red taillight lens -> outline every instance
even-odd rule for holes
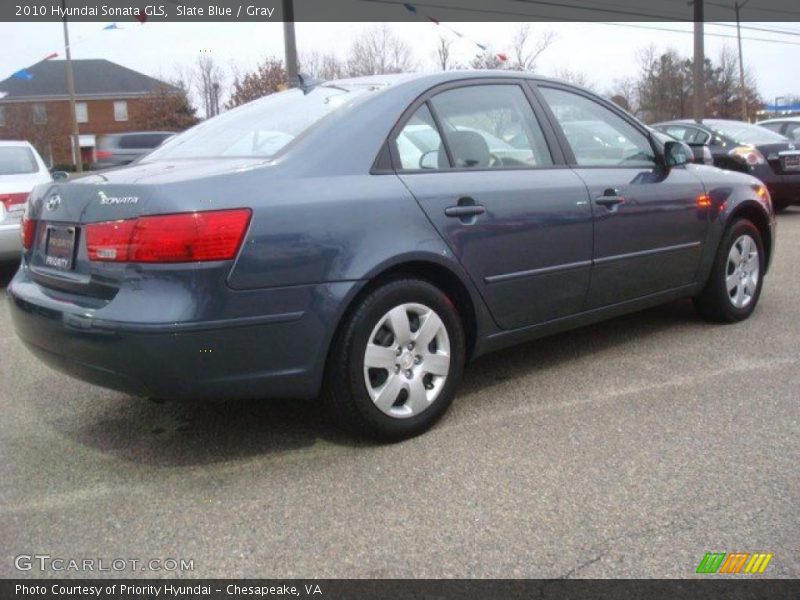
[[[0,194],[0,201],[5,207],[6,211],[12,210],[12,207],[17,208],[22,205],[26,202],[29,195],[28,193],[14,193],[10,194]]]
[[[96,261],[158,263],[163,262],[190,262],[234,259],[239,249],[251,217],[250,209],[225,210],[141,217],[137,219],[90,224],[85,227],[89,260]]]
[[[111,158],[114,154],[110,151],[96,150],[95,153],[95,158],[98,160]]]
[[[29,218],[25,215],[22,220],[20,228],[20,236],[23,249],[28,250],[33,246],[37,223],[37,221]]]

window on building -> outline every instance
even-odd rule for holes
[[[6,123],[6,119],[5,108],[4,106],[0,106],[0,127],[5,127]]]
[[[36,124],[43,124],[47,122],[47,118],[46,105],[42,103],[38,103],[32,105],[33,115],[33,122]]]
[[[114,101],[114,115],[115,121],[128,121],[128,106],[126,101]]]
[[[76,118],[78,123],[88,123],[88,107],[87,103],[83,102],[78,102],[75,106]]]

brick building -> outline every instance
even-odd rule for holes
[[[49,165],[69,165],[75,162],[70,141],[72,123],[69,116],[69,99],[67,91],[65,61],[47,60],[36,64],[13,76],[0,82],[0,139],[23,139],[32,143]],[[178,88],[105,59],[86,60],[73,60],[77,113],[83,162],[91,162],[98,134],[149,130],[139,118],[145,98],[158,90],[179,93]]]

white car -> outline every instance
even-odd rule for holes
[[[45,164],[33,146],[26,141],[0,141],[0,260],[4,261],[18,258],[21,250],[20,225],[28,195],[37,184],[53,181]]]

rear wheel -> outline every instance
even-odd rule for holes
[[[761,236],[757,228],[749,220],[741,219],[731,224],[723,236],[710,277],[702,293],[694,299],[697,310],[706,319],[718,322],[734,322],[742,320],[750,316],[756,307],[762,288],[765,257]]]
[[[364,436],[385,441],[394,441],[418,435],[433,425],[444,413],[451,402],[462,373],[465,354],[465,338],[461,321],[451,301],[438,288],[424,281],[413,279],[400,279],[385,284],[370,293],[344,321],[332,348],[326,383],[326,397],[336,416],[349,428]]]

